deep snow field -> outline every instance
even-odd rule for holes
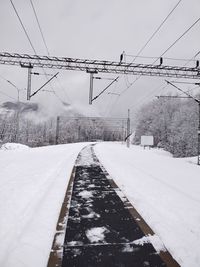
[[[74,163],[79,152],[87,143],[72,144],[34,148],[14,144],[8,145],[0,149],[0,267],[46,267],[61,206]],[[121,189],[150,226],[163,242],[166,247],[182,267],[200,267],[200,166],[195,165],[196,159],[191,158],[183,159],[172,158],[170,154],[161,150],[155,149],[148,150],[138,146],[133,146],[129,149],[119,143],[103,142],[95,145],[95,151],[103,165]]]

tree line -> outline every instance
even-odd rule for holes
[[[198,105],[193,99],[189,99],[172,98],[169,97],[165,98],[160,98],[156,99],[149,103],[143,106],[139,111],[137,115],[137,119],[134,142],[136,144],[140,144],[140,139],[142,135],[154,135],[154,145],[160,147],[170,152],[176,157],[182,157],[193,156],[197,155],[198,151],[198,122],[199,120]]]
[[[3,143],[10,142],[14,142],[24,144],[33,147],[48,145],[69,143],[78,142],[94,141],[98,140],[113,141],[120,141],[124,139],[126,134],[125,131],[125,121],[108,121],[102,118],[72,117],[59,116],[59,117],[50,118],[44,121],[35,120],[29,116],[23,116],[20,112],[16,112],[11,114],[0,114],[0,142]]]

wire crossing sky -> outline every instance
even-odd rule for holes
[[[2,0],[0,4],[0,31],[1,37],[0,52],[8,51],[12,53],[31,54],[35,50],[39,55],[106,60],[118,61],[123,50],[128,55],[136,55],[137,58],[126,56],[126,61],[131,63],[133,59],[138,63],[150,64],[154,59],[142,58],[138,55],[158,58],[166,50],[164,64],[182,66],[196,54],[195,60],[199,58],[199,33],[200,27],[198,21],[182,38],[181,36],[199,17],[200,4],[199,0],[183,1],[173,0],[167,1],[151,0],[147,1],[143,0],[96,1],[90,0],[83,1],[79,0],[75,1],[63,0],[58,1],[50,0],[26,0]],[[95,101],[92,107],[88,107],[89,74],[85,73],[60,71],[59,76],[59,82],[51,81],[55,93],[42,92],[34,97],[34,102],[41,103],[53,112],[63,107],[61,101],[69,100],[72,106],[76,106],[81,110],[88,111],[97,115],[102,115],[110,109],[109,116],[123,116],[127,114],[127,109],[137,103],[154,89],[165,85],[164,79],[143,77],[137,80],[134,87],[119,96],[129,85],[128,80],[121,79],[108,91],[115,94],[104,93]],[[27,71],[17,67],[10,67],[0,66],[0,74],[21,89],[27,87]],[[1,78],[0,87],[2,92],[16,99],[16,93],[10,84]],[[102,79],[94,81],[94,95],[98,95],[108,84],[108,81]],[[32,82],[33,88],[39,88],[46,80],[44,75],[39,77],[33,77]],[[20,16],[21,24],[17,20],[12,3]],[[1,93],[0,103],[8,101],[7,97]],[[105,78],[115,79],[117,75],[101,75]],[[196,63],[192,61],[187,65],[192,67]],[[26,101],[24,93],[19,100]],[[170,60],[170,58],[187,60],[183,61]],[[146,98],[149,102],[155,95]],[[175,44],[171,46],[179,37],[181,37]],[[22,31],[22,24],[25,31]],[[131,80],[135,78],[127,77]],[[189,89],[190,85],[185,85]],[[55,97],[55,94],[61,99]]]

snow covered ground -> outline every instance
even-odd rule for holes
[[[59,213],[73,165],[80,150],[87,144],[85,143],[72,144],[38,148],[32,148],[16,145],[6,145],[0,151],[0,267],[46,267]],[[125,194],[164,243],[167,248],[182,267],[200,267],[200,167],[194,164],[195,159],[173,159],[169,153],[159,150],[145,150],[137,146],[133,146],[129,149],[118,143],[102,143],[95,145],[95,152],[109,173]],[[94,237],[91,232],[87,233],[91,238],[100,238],[105,234],[98,229],[98,236]],[[87,152],[84,158],[87,162]]]
[[[87,144],[85,143],[72,144],[35,148],[30,148],[16,144],[8,144],[0,149],[0,267],[45,267],[47,263],[61,206],[74,163],[80,150]]]
[[[158,236],[159,236],[167,248],[182,267],[200,267],[200,166],[195,165],[197,159],[178,159],[172,158],[170,154],[161,150],[154,149],[148,150],[138,146],[133,146],[129,149],[120,144],[110,143],[102,143],[95,146],[95,151],[100,160],[108,172],[125,194]]]

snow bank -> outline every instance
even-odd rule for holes
[[[194,164],[188,163],[188,159],[175,159],[164,153],[154,149],[144,149],[138,146],[133,146],[129,149],[122,145],[111,143],[103,143],[95,145],[95,151],[100,160],[108,172],[136,208],[155,232],[156,236],[159,236],[167,248],[182,267],[200,267],[200,173],[200,167]]]
[[[5,267],[20,267],[24,266],[29,267],[42,267],[46,266],[51,248],[52,243],[61,206],[74,163],[80,150],[87,144],[84,143],[71,144],[45,147],[20,150],[22,149],[8,150],[0,150],[0,241],[0,266]],[[14,143],[11,147],[15,147]]]
[[[7,143],[3,144],[0,148],[0,150],[5,150],[3,151],[12,150],[18,150],[16,151],[22,150],[26,150],[30,148],[30,147],[27,146],[22,144],[16,143]]]

